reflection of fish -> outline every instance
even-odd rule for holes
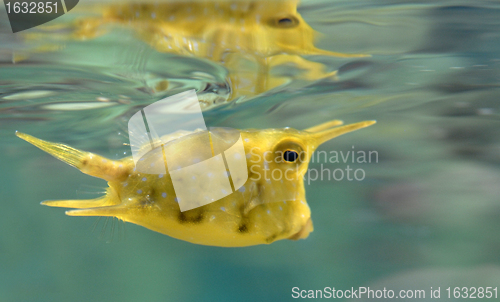
[[[138,32],[141,38],[160,51],[192,55],[221,63],[228,69],[231,89],[231,99],[244,95],[251,96],[270,90],[294,78],[309,80],[315,80],[334,75],[336,72],[327,72],[322,64],[305,60],[301,55],[324,55],[342,57],[363,57],[367,55],[337,53],[316,48],[313,43],[317,34],[303,19],[297,11],[297,0],[276,0],[274,1],[184,1],[149,4],[112,4],[98,9],[104,15],[99,18],[88,18],[80,21],[75,34],[78,38],[87,39],[103,33],[103,25],[108,23],[121,24],[132,28]],[[280,74],[272,71],[281,67],[295,69],[299,75]]]
[[[339,127],[343,122],[335,120],[301,131],[290,129],[244,130],[240,131],[247,159],[248,179],[240,189],[221,199],[191,210],[181,212],[173,186],[171,174],[148,174],[137,172],[132,157],[114,161],[91,153],[78,150],[65,145],[47,142],[19,132],[16,135],[87,174],[107,180],[109,187],[105,196],[92,200],[72,200],[46,201],[42,203],[50,206],[78,208],[65,213],[71,216],[112,216],[179,239],[199,244],[230,247],[245,246],[270,243],[283,239],[297,239],[306,238],[313,229],[309,207],[306,202],[303,180],[312,153],[320,144],[342,134],[372,125],[375,121],[366,121]],[[189,156],[190,150],[198,148],[197,141],[197,132],[172,134],[168,138],[170,143],[175,145],[175,157]]]

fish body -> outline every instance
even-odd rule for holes
[[[64,200],[46,201],[41,204],[50,206],[75,208],[65,213],[71,216],[102,216],[115,217],[179,239],[197,244],[228,247],[237,247],[271,243],[283,239],[297,239],[306,238],[313,229],[310,209],[306,201],[303,179],[313,152],[322,143],[339,135],[372,125],[375,121],[367,121],[340,127],[342,122],[336,120],[301,131],[289,128],[257,130],[251,129],[239,131],[246,155],[247,177],[241,186],[236,186],[238,175],[231,175],[234,192],[219,199],[185,211],[180,210],[180,201],[173,184],[173,178],[202,199],[206,192],[215,188],[206,186],[204,182],[192,182],[191,178],[211,177],[207,171],[194,172],[184,179],[173,172],[162,174],[150,174],[141,172],[131,156],[120,160],[110,160],[89,152],[84,152],[62,144],[47,142],[19,132],[17,136],[47,152],[59,159],[79,169],[84,173],[107,180],[108,187],[104,196],[91,200]],[[161,140],[165,144],[170,144],[171,158],[188,161],[193,159],[193,151],[203,147],[201,137],[208,135],[206,131],[179,132]],[[159,144],[151,150],[157,150]]]

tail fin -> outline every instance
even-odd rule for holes
[[[128,178],[130,166],[123,161],[113,161],[92,153],[79,150],[63,144],[49,142],[41,140],[27,134],[16,131],[16,135],[22,139],[30,143],[60,160],[80,170],[84,173],[92,176],[104,179],[108,181],[120,181]]]
[[[95,199],[79,200],[49,200],[41,202],[42,206],[43,205],[54,207],[58,207],[75,208],[79,209],[84,208],[101,207],[114,205],[112,198],[106,195],[103,196]]]

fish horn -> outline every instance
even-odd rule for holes
[[[63,144],[55,143],[44,141],[29,135],[16,131],[16,135],[22,139],[30,143],[60,160],[80,170],[84,173],[92,176],[104,179],[108,181],[120,181],[127,178],[129,173],[127,166],[120,161],[113,161],[92,153],[81,151]]]
[[[318,132],[313,133],[312,136],[316,138],[317,142],[317,146],[325,142],[343,134],[348,133],[360,129],[370,126],[376,123],[376,121],[364,121],[360,122],[330,129],[325,130]],[[319,125],[318,127],[323,125]]]
[[[322,124],[305,129],[304,131],[311,132],[316,132],[331,128],[331,127],[343,125],[343,121],[339,120],[331,120],[333,121],[326,122]]]
[[[344,58],[358,58],[371,57],[371,55],[369,54],[352,54],[344,53],[334,52],[313,47],[309,50],[305,51],[305,53],[303,54],[310,55],[324,55],[337,57]]]

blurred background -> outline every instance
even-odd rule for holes
[[[233,9],[223,10],[217,18],[199,13],[206,8],[209,14],[221,8],[214,2],[178,3],[186,12],[172,10],[173,2],[144,2],[139,6],[116,1],[111,4],[82,0],[71,12],[42,26],[13,34],[3,6],[0,10],[0,152],[1,156],[0,265],[0,301],[292,301],[292,288],[308,289],[369,287],[393,289],[425,289],[427,302],[430,287],[441,287],[442,299],[448,287],[500,286],[500,110],[498,102],[500,84],[500,4],[496,1],[415,1],[377,0],[281,1],[262,6],[262,2],[236,1]],[[329,141],[320,150],[346,152],[354,149],[378,152],[378,162],[350,163],[312,162],[310,169],[362,168],[367,176],[361,181],[322,179],[306,183],[307,200],[311,208],[315,229],[307,239],[242,248],[222,248],[196,245],[162,235],[139,226],[115,220],[64,216],[64,209],[44,207],[38,202],[49,199],[86,199],[101,196],[107,183],[83,174],[14,136],[16,130],[115,159],[130,155],[126,126],[132,113],[167,96],[195,88],[203,103],[207,125],[240,128],[306,128],[335,118],[349,123],[375,118],[377,125]],[[258,34],[258,38],[247,34],[229,31],[238,25]],[[343,57],[329,53],[368,54],[372,57]],[[319,33],[315,41],[307,37],[308,26]],[[287,48],[296,38],[302,42]],[[203,25],[195,30],[192,24]]]

